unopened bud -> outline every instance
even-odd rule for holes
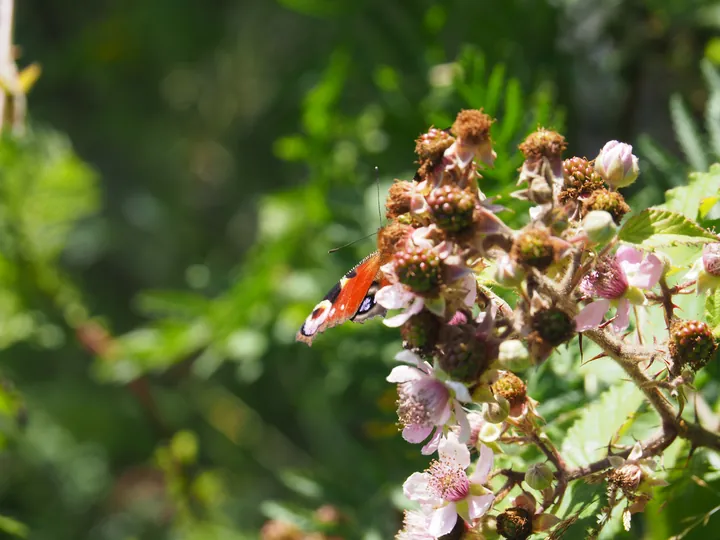
[[[546,463],[536,463],[529,467],[525,474],[525,482],[532,488],[541,491],[549,487],[554,479],[554,475],[552,470]]]
[[[530,356],[527,347],[519,340],[506,340],[500,344],[499,349],[498,359],[502,368],[511,371],[521,371],[531,366]]]
[[[595,210],[588,213],[582,221],[582,226],[592,244],[605,244],[611,240],[617,233],[617,227],[610,212]]]
[[[483,418],[488,422],[492,424],[498,424],[503,422],[508,417],[510,405],[507,399],[498,395],[496,398],[496,402],[489,402],[484,404],[483,409]]]
[[[708,244],[703,247],[702,256],[703,269],[709,274],[715,277],[720,277],[720,242],[716,242]]]
[[[637,179],[639,173],[638,158],[632,154],[632,146],[628,144],[617,141],[608,141],[600,152],[595,161],[595,169],[603,178],[608,184],[617,189],[629,186]]]

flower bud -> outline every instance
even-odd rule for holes
[[[527,348],[521,340],[507,340],[500,344],[499,349],[498,359],[502,368],[506,370],[515,371],[521,371],[530,367],[531,363],[529,353]]]
[[[525,482],[532,488],[541,491],[549,487],[554,479],[554,475],[552,470],[546,463],[536,463],[529,467],[525,474]]]
[[[524,540],[532,534],[532,515],[527,509],[520,507],[515,507],[507,509],[498,515],[496,519],[497,532],[504,538],[516,540],[520,539]]]
[[[638,158],[632,154],[632,146],[628,144],[617,141],[608,141],[600,152],[595,161],[595,169],[603,178],[608,184],[617,189],[629,186],[637,179],[639,173]]]
[[[702,262],[704,270],[713,277],[720,277],[720,242],[715,242],[713,243],[707,244],[703,247],[702,256]]]
[[[510,406],[508,400],[499,395],[496,398],[496,402],[488,402],[483,405],[483,417],[485,421],[495,425],[501,423],[508,417]]]
[[[610,213],[599,210],[593,210],[586,215],[582,222],[582,227],[591,243],[596,244],[605,244],[611,240],[617,233],[617,227]]]

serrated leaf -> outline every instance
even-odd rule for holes
[[[708,164],[705,150],[696,126],[680,95],[672,95],[670,102],[670,111],[674,129],[677,140],[683,152],[694,170],[703,171],[707,170]]]
[[[580,417],[568,431],[567,435],[562,444],[562,454],[570,466],[582,466],[606,457],[608,443],[623,433],[618,433],[618,426],[623,425],[630,416],[637,411],[644,400],[642,392],[632,383],[623,383],[608,390],[601,395],[599,399],[586,408]]]
[[[665,209],[681,213],[690,219],[696,219],[702,202],[709,197],[716,195],[720,190],[720,165],[714,164],[707,173],[693,173],[689,175],[688,184],[683,186],[666,191],[666,203],[658,207]]]
[[[713,240],[717,241],[717,237],[680,213],[654,208],[643,211],[627,220],[619,232],[618,237],[622,241],[650,248],[683,245],[697,245],[707,243]]]
[[[705,319],[712,329],[714,335],[720,336],[720,287],[707,296],[705,304]]]

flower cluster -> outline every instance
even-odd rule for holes
[[[711,361],[718,347],[710,326],[700,321],[679,320],[672,297],[697,284],[698,293],[716,289],[720,282],[720,238],[704,230],[702,255],[692,267],[683,285],[668,286],[669,271],[678,276],[677,267],[660,251],[622,241],[621,227],[632,210],[618,190],[636,182],[640,167],[630,145],[613,140],[604,145],[595,159],[563,156],[567,146],[564,136],[544,128],[530,134],[519,147],[524,159],[513,197],[530,203],[527,225],[515,230],[501,220],[504,209],[482,193],[482,175],[496,160],[490,132],[493,120],[481,110],[464,110],[449,130],[431,129],[417,139],[418,172],[413,180],[397,180],[390,189],[386,209],[390,224],[379,233],[380,287],[374,298],[388,313],[384,324],[400,329],[404,348],[387,380],[397,385],[397,413],[403,438],[434,458],[425,471],[412,474],[404,484],[404,494],[417,505],[406,513],[399,539],[439,538],[452,532],[456,538],[483,538],[490,534],[521,539],[559,525],[561,519],[546,511],[560,501],[569,482],[602,470],[613,491],[613,504],[624,496],[630,513],[642,511],[657,481],[653,475],[654,459],[673,439],[691,431],[667,428],[680,419],[683,386],[692,381],[693,374]],[[543,422],[521,372],[546,361],[555,350],[581,334],[600,345],[604,354],[618,361],[660,414],[667,438],[626,450],[627,459],[611,456],[584,469],[571,469],[543,430]],[[520,472],[494,468],[510,445],[533,445],[545,459]],[[654,306],[665,315],[668,335],[642,338],[642,315]],[[663,359],[664,371],[651,376],[646,373],[656,359]],[[667,407],[668,399],[678,399],[680,414]],[[511,503],[507,495],[519,490]],[[527,489],[538,492],[538,501]]]
[[[385,206],[391,223],[381,232],[379,240],[384,286],[376,294],[376,302],[390,311],[384,324],[400,328],[405,347],[387,380],[398,385],[397,412],[404,440],[421,445],[422,454],[437,456],[424,472],[413,473],[404,484],[405,495],[418,506],[406,512],[404,527],[397,538],[437,538],[461,529],[468,538],[481,537],[489,528],[508,538],[523,538],[556,525],[560,519],[541,511],[561,496],[562,459],[532,465],[520,481],[541,492],[544,504],[538,505],[523,494],[512,507],[501,510],[505,491],[494,492],[488,481],[493,475],[493,453],[503,453],[503,441],[532,440],[551,458],[558,452],[541,435],[542,421],[519,373],[546,360],[554,350],[580,333],[601,332],[620,340],[631,323],[631,313],[661,303],[660,284],[669,266],[663,256],[617,240],[618,228],[631,209],[617,190],[633,183],[639,175],[638,161],[629,145],[610,140],[593,161],[579,157],[563,158],[567,143],[560,134],[543,128],[529,135],[519,147],[525,158],[514,197],[531,202],[529,223],[515,231],[500,219],[503,209],[482,193],[482,172],[496,161],[490,134],[492,119],[480,110],[462,110],[450,130],[431,129],[416,140],[419,169],[414,179],[395,181]],[[669,313],[667,377],[677,375],[681,355],[694,371],[702,367],[716,350],[714,338],[705,326],[685,324]],[[700,292],[720,285],[720,243],[708,244],[689,277],[696,280]],[[614,486],[633,469],[644,470],[635,453],[607,475]],[[638,511],[649,496],[647,489],[638,495],[638,486],[621,485],[619,489],[633,502],[632,511]],[[515,290],[519,297],[513,308],[498,293],[503,290]],[[498,289],[480,285],[479,275],[494,276]],[[473,465],[471,457],[476,450],[478,457]],[[494,505],[500,514],[491,517]]]

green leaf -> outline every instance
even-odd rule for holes
[[[0,531],[16,537],[23,538],[27,538],[29,530],[26,525],[14,519],[4,515],[0,515]]]
[[[613,387],[603,393],[597,401],[586,407],[581,416],[568,431],[567,435],[562,444],[562,454],[565,458],[567,463],[572,466],[582,466],[606,457],[608,443],[623,433],[618,431],[618,427],[624,425],[627,419],[633,415],[644,401],[643,393],[632,383],[628,382]]]
[[[705,304],[705,319],[712,329],[714,335],[720,337],[720,288],[713,290],[713,292],[707,296]]]
[[[689,184],[666,191],[666,203],[658,207],[668,210],[678,212],[693,220],[697,218],[699,209],[705,200],[717,195],[720,190],[720,164],[714,164],[707,173],[690,173],[688,180]]]
[[[700,245],[714,240],[717,241],[717,237],[680,213],[654,208],[643,211],[631,217],[622,227],[618,235],[620,240],[645,247],[665,247],[681,245]]]
[[[683,152],[694,170],[703,171],[707,170],[708,164],[705,150],[696,126],[680,95],[672,95],[670,102],[670,111],[675,133],[679,144]]]

